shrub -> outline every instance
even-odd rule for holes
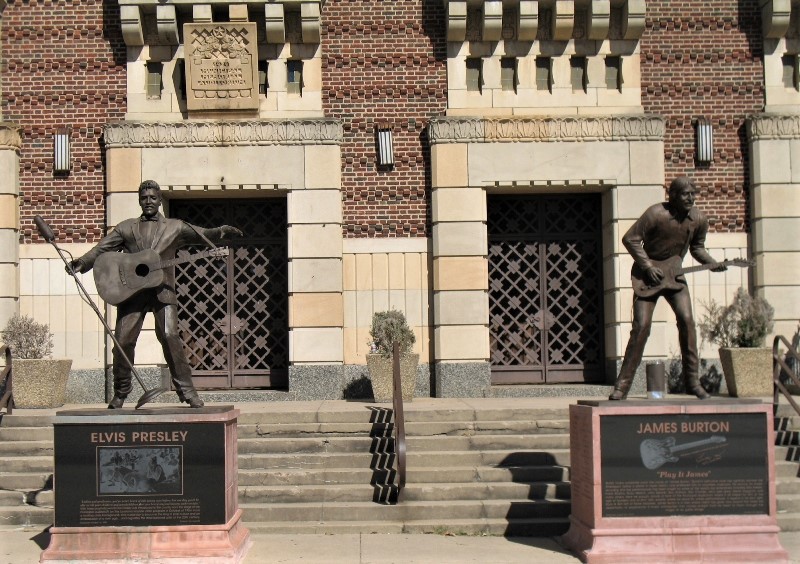
[[[15,314],[8,322],[2,333],[4,344],[10,347],[13,357],[25,359],[38,359],[49,357],[53,349],[52,336],[48,325],[38,323],[28,316],[22,316]]]
[[[396,340],[400,345],[400,352],[404,353],[410,350],[415,341],[415,337],[413,332],[409,326],[403,313],[396,310],[388,310],[390,311],[374,312],[372,319],[372,323],[369,334],[372,340],[370,344],[370,352],[380,354],[384,356],[391,356],[393,344]]]
[[[764,298],[758,297],[752,298],[743,288],[739,288],[736,293],[732,302],[726,306],[718,304],[713,300],[705,306],[706,312],[699,324],[700,331],[703,338],[723,348],[750,348],[763,346],[766,337],[773,328],[774,309]]]

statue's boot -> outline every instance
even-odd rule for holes
[[[708,399],[711,397],[704,389],[697,378],[686,378],[685,385],[687,394],[694,395],[699,399],[703,400]]]
[[[609,400],[625,400],[632,384],[632,378],[625,378],[620,376],[615,384],[615,388],[609,396]]]

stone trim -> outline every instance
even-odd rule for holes
[[[169,123],[159,122],[124,122],[108,124],[104,129],[105,148],[138,147],[239,146],[283,145],[340,145],[344,136],[341,121],[330,119],[298,119],[291,120],[202,121],[193,121]]]
[[[442,143],[552,141],[566,142],[571,141],[663,141],[665,130],[665,121],[660,116],[613,116],[599,117],[490,118],[448,117],[431,119],[429,130],[429,137],[432,144]]]
[[[776,115],[762,114],[750,116],[746,122],[748,141],[779,140],[800,139],[800,115]]]
[[[0,150],[10,149],[17,151],[21,148],[22,142],[21,133],[22,127],[16,124],[8,122],[0,122]]]

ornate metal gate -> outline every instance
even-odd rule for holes
[[[596,194],[560,196],[520,196],[492,195],[488,197],[490,338],[492,382],[498,384],[599,381],[603,377],[602,356],[603,345],[602,278],[600,197]]]
[[[211,227],[226,224],[238,227],[246,236],[233,242],[230,255],[224,260],[203,260],[176,266],[176,278],[179,307],[179,325],[195,382],[198,388],[245,388],[260,387],[283,388],[287,387],[288,343],[287,217],[285,199],[248,199],[244,200],[174,200],[170,202],[170,215],[204,227]]]

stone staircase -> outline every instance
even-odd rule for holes
[[[442,409],[436,400],[419,400],[407,405],[407,484],[397,504],[396,497],[391,412],[386,406],[358,403],[332,402],[285,402],[244,409],[239,419],[239,498],[246,525],[255,533],[418,533],[553,536],[567,531],[570,508],[568,419],[566,409],[536,406],[511,400],[472,400],[460,407]],[[28,410],[0,418],[0,524],[44,526],[52,523],[52,416]],[[776,464],[779,524],[784,531],[800,531],[800,420],[783,405],[776,420]]]

